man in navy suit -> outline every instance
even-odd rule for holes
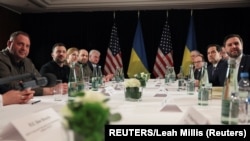
[[[98,63],[99,63],[101,53],[97,50],[96,49],[92,49],[89,53],[89,59],[88,64],[91,70],[92,72],[93,70],[94,65],[96,67],[100,66],[99,65]],[[113,78],[113,74],[108,74],[105,76],[105,80],[103,81],[109,81]]]
[[[229,35],[228,35],[224,38],[224,42],[223,43],[225,47],[227,53],[229,57],[229,59],[235,59],[236,61],[236,69],[238,72],[238,82],[240,79],[240,73],[243,72],[248,72],[250,75],[250,56],[243,53],[243,41],[239,34],[231,34]]]
[[[207,46],[207,57],[210,64],[207,68],[209,80],[210,84],[211,82],[213,86],[223,86],[224,84],[225,79],[226,75],[227,67],[227,61],[223,59],[222,58],[221,53],[220,55],[221,47],[219,45],[215,44],[211,44]]]

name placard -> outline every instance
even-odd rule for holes
[[[116,93],[114,92],[116,92],[114,88],[110,86],[109,86],[105,88],[105,92],[109,94],[110,96],[114,94]]]
[[[43,110],[33,114],[22,117],[10,122],[3,130],[1,134],[2,138],[8,140],[17,140],[34,141],[34,140],[38,141],[42,141],[49,140],[53,139],[53,141],[62,141],[67,140],[67,135],[66,131],[63,127],[62,123],[61,122],[61,118],[52,108],[48,108],[48,109]]]
[[[180,124],[184,124],[199,125],[203,125],[210,124],[209,120],[203,115],[194,108],[192,107],[190,107],[184,115],[180,122]]]

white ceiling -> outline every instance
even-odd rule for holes
[[[243,7],[250,7],[250,3],[249,0],[0,0],[0,6],[1,6],[18,13],[31,13],[54,12],[64,12],[87,11],[108,11],[129,10],[152,10],[175,9],[201,9],[220,8]]]

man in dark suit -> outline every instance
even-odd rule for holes
[[[226,75],[227,67],[227,61],[223,59],[220,53],[220,49],[221,49],[219,45],[215,44],[211,44],[207,46],[207,57],[210,64],[207,68],[209,80],[210,84],[211,82],[213,86],[223,86],[224,84],[225,79]]]
[[[93,70],[94,65],[96,67],[100,66],[98,64],[99,62],[101,53],[97,50],[93,49],[89,52],[89,59],[88,64],[92,72]],[[109,81],[113,78],[113,74],[106,74],[104,79],[106,79],[103,81]]]
[[[99,63],[101,53],[97,50],[93,49],[89,52],[89,59],[88,64],[91,70],[92,72],[93,70],[94,65],[96,67],[100,66],[99,65],[98,63]]]
[[[236,69],[238,72],[238,82],[240,79],[240,73],[243,72],[248,72],[250,75],[250,56],[243,53],[243,41],[239,34],[231,34],[229,35],[228,35],[224,38],[224,42],[223,43],[225,47],[227,53],[229,57],[229,59],[235,59],[236,61]]]
[[[202,74],[202,68],[204,64],[204,58],[202,54],[197,55],[194,59],[194,63],[193,61],[194,65],[194,71],[195,85],[197,88],[199,85],[199,84]]]

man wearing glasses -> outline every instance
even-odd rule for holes
[[[199,82],[201,78],[203,63],[204,65],[204,58],[202,54],[197,55],[194,59],[194,71],[195,85],[196,87],[199,86]]]

